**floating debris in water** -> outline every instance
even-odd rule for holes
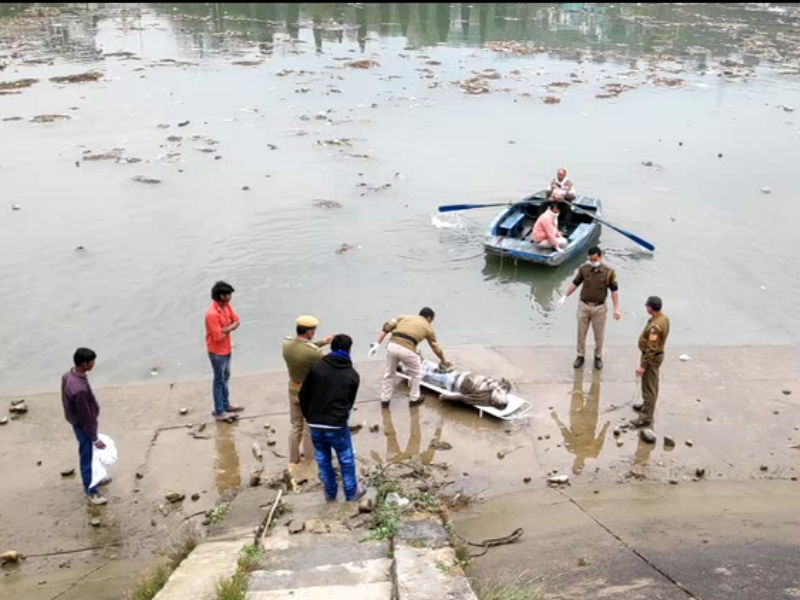
[[[7,90],[16,90],[20,89],[27,88],[38,82],[40,80],[33,78],[20,79],[20,80],[0,82],[0,90],[6,91]]]
[[[72,118],[68,115],[56,114],[44,114],[42,115],[37,115],[31,118],[30,121],[36,123],[48,123],[60,120],[68,120]]]
[[[98,81],[103,75],[102,73],[94,71],[90,71],[85,73],[62,76],[51,77],[50,81],[57,83],[70,83],[93,82]]]
[[[151,185],[160,184],[161,180],[158,179],[145,177],[141,175],[137,175],[132,178],[132,181],[138,182]]]
[[[346,63],[346,66],[353,68],[366,69],[370,69],[379,66],[378,61],[371,59],[362,59],[353,61]]]
[[[313,206],[319,208],[331,209],[335,209],[342,208],[342,204],[340,202],[333,200],[322,199],[318,199],[313,201]]]

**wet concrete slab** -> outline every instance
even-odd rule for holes
[[[799,530],[794,508],[800,498],[800,486],[793,482],[774,481],[766,482],[709,482],[691,486],[648,484],[560,490],[533,490],[496,496],[456,517],[455,532],[473,541],[502,536],[521,526],[526,533],[514,544],[494,548],[474,562],[469,575],[478,582],[534,580],[545,598],[573,599],[616,598],[732,598],[792,598],[798,585],[797,553],[792,549]]]
[[[671,348],[662,370],[662,393],[656,415],[657,445],[643,444],[631,430],[614,438],[612,429],[634,415],[629,406],[636,399],[635,348],[608,347],[603,372],[571,369],[573,349],[565,347],[448,348],[458,367],[512,379],[518,394],[534,403],[529,418],[512,423],[479,417],[475,409],[443,402],[429,394],[421,407],[408,407],[405,387],[399,387],[389,409],[381,409],[378,399],[383,360],[357,361],[363,384],[350,423],[365,424],[353,437],[357,456],[370,461],[416,460],[446,468],[451,485],[444,491],[480,498],[544,487],[547,475],[556,472],[570,475],[571,491],[614,484],[626,489],[631,481],[666,482],[673,478],[689,488],[699,466],[711,481],[788,481],[797,476],[800,436],[800,381],[794,368],[800,353],[793,347]],[[103,508],[88,508],[82,497],[78,475],[62,480],[59,471],[77,465],[77,448],[56,394],[28,395],[29,413],[0,428],[0,472],[8,474],[0,491],[0,537],[6,545],[31,557],[18,568],[4,571],[2,581],[11,591],[36,588],[40,579],[80,591],[92,569],[153,559],[177,527],[201,521],[202,513],[248,484],[251,471],[263,468],[264,480],[281,476],[287,464],[289,423],[284,372],[233,378],[232,400],[247,407],[237,424],[217,424],[211,420],[210,381],[153,383],[95,390],[101,405],[101,429],[117,441],[121,459],[113,468],[114,482],[105,490],[111,503]],[[182,503],[168,504],[163,496],[172,490],[187,494]],[[667,433],[675,438],[675,448],[664,448],[661,437]],[[113,597],[120,591],[110,586],[96,598]],[[261,461],[252,454],[254,442],[262,449]],[[99,529],[88,524],[95,515],[102,519]],[[677,359],[684,352],[694,359],[685,363]],[[305,477],[315,484],[313,464]],[[72,559],[71,568],[57,568],[66,559]],[[453,449],[439,449],[442,441]]]

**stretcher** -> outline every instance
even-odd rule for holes
[[[526,417],[533,407],[531,403],[511,393],[506,393],[505,397],[507,401],[505,408],[486,405],[477,405],[461,401],[457,398],[458,392],[458,384],[468,372],[457,371],[441,372],[436,364],[427,360],[422,360],[423,374],[421,381],[421,386],[440,395],[441,399],[455,402],[475,408],[481,417],[486,413],[498,419],[505,420],[514,420]],[[400,364],[397,375],[407,382],[409,378]]]

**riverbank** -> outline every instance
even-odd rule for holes
[[[365,424],[353,438],[359,457],[379,463],[415,459],[449,469],[450,492],[476,499],[516,493],[532,488],[549,495],[545,480],[550,472],[571,475],[569,492],[611,488],[627,503],[636,504],[653,482],[680,489],[738,482],[757,495],[782,480],[793,489],[800,438],[800,380],[794,367],[800,359],[799,348],[778,346],[740,347],[671,347],[665,363],[656,425],[657,445],[642,444],[632,431],[613,437],[614,426],[633,416],[629,406],[635,398],[635,348],[608,347],[603,372],[572,371],[573,349],[568,347],[463,347],[448,349],[457,366],[514,381],[518,394],[534,403],[528,420],[511,424],[480,417],[473,409],[446,405],[432,396],[420,407],[409,409],[399,393],[389,410],[382,411],[376,399],[383,361],[357,361],[363,384],[351,422]],[[28,599],[117,598],[162,547],[179,523],[201,520],[203,513],[248,484],[251,471],[264,466],[264,480],[281,476],[286,464],[288,421],[284,372],[232,379],[233,398],[247,407],[241,422],[231,425],[210,422],[210,381],[156,383],[98,389],[102,431],[115,438],[121,457],[107,492],[110,502],[105,508],[87,508],[76,477],[61,478],[60,470],[76,466],[77,452],[56,393],[27,396],[28,413],[0,428],[4,449],[0,463],[6,481],[0,493],[0,540],[29,557],[20,566],[4,570],[0,585],[11,594]],[[187,494],[183,503],[168,504],[165,494],[175,491]],[[671,449],[663,446],[662,436],[671,435],[677,444]],[[264,451],[260,462],[251,451],[254,441]],[[689,516],[703,503],[685,504]],[[698,468],[704,469],[703,481],[694,482]],[[101,519],[99,528],[89,525],[92,517]],[[6,406],[21,395],[0,399]]]

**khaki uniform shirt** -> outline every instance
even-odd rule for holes
[[[418,315],[408,315],[396,317],[383,325],[383,332],[400,333],[417,341],[415,343],[404,337],[393,335],[390,341],[413,351],[415,351],[418,344],[426,339],[434,353],[441,359],[443,354],[441,346],[439,345],[433,328],[426,318]]]
[[[663,314],[659,314],[650,318],[647,323],[639,339],[638,347],[642,354],[641,356],[640,367],[645,368],[654,360],[657,355],[663,355],[666,342],[670,329],[670,322],[668,317]]]
[[[615,271],[603,263],[598,267],[594,269],[591,265],[585,264],[579,268],[573,281],[574,286],[582,286],[579,299],[583,302],[595,305],[605,303],[609,289],[613,292],[618,290],[618,280]]]
[[[309,341],[303,338],[288,339],[283,343],[282,354],[287,366],[290,380],[289,383],[289,391],[296,395],[305,378],[310,370],[312,365],[324,355],[322,348],[325,344],[325,340]]]

